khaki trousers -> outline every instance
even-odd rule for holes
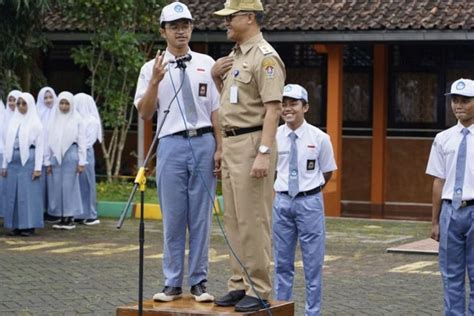
[[[222,187],[224,202],[224,222],[229,241],[236,254],[246,269],[254,285],[255,290],[262,299],[268,299],[272,289],[270,264],[271,258],[271,220],[273,187],[276,161],[276,144],[272,150],[270,161],[270,166],[267,177],[258,179],[254,178],[249,175],[260,145],[261,131],[223,138],[222,183]],[[256,296],[247,277],[239,264],[231,252],[230,259],[232,275],[228,282],[229,291],[238,290],[245,290],[247,295]]]

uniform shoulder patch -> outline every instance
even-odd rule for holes
[[[260,45],[259,48],[263,55],[269,55],[273,53],[273,52],[272,48],[268,45],[266,44],[262,44],[264,45]]]
[[[262,66],[266,74],[267,78],[269,78],[270,79],[274,77],[276,62],[273,57],[265,57],[262,61]]]

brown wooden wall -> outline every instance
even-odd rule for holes
[[[431,196],[432,178],[425,174],[426,166],[432,142],[432,139],[407,138],[388,138],[387,143],[387,151],[385,165],[385,201],[381,216],[385,218],[400,218],[429,220],[431,216]],[[370,194],[371,188],[371,137],[344,137],[343,141],[342,190],[342,215],[354,217],[374,217],[371,208]]]

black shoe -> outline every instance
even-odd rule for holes
[[[247,312],[256,311],[261,309],[268,308],[270,305],[268,301],[266,300],[261,300],[256,297],[245,295],[246,296],[235,305],[235,311],[240,312]]]
[[[245,297],[245,291],[243,290],[235,290],[229,292],[225,295],[215,300],[216,305],[225,307],[232,306],[236,305],[239,301]]]
[[[100,224],[100,220],[98,218],[94,218],[92,219],[87,219],[83,220],[83,224],[89,226],[96,225]]]
[[[55,224],[60,222],[61,221],[61,217],[58,217],[50,215],[46,213],[45,214],[44,216],[44,220],[46,223],[50,223]]]
[[[165,286],[163,290],[161,292],[157,293],[153,296],[153,300],[156,301],[169,302],[179,298],[181,298],[182,292],[182,288],[180,287],[175,287]]]
[[[205,284],[207,280],[203,280],[197,284],[193,285],[190,290],[190,291],[194,298],[197,302],[211,302],[214,300],[214,296],[210,295],[207,291],[206,285]]]
[[[24,237],[29,237],[33,235],[35,230],[34,229],[34,228],[30,229],[27,229],[21,230],[20,235]]]
[[[21,230],[17,229],[15,229],[11,231],[8,233],[8,236],[19,236],[21,234]]]

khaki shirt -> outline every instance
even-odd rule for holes
[[[243,128],[254,127],[263,125],[265,113],[264,103],[275,101],[281,102],[283,90],[286,74],[284,64],[275,50],[263,37],[261,32],[240,46],[236,46],[230,56],[234,57],[233,67],[223,77],[223,88],[221,92],[219,115],[220,126],[224,131],[233,128]],[[233,86],[237,87],[237,103],[231,103],[231,89]]]

